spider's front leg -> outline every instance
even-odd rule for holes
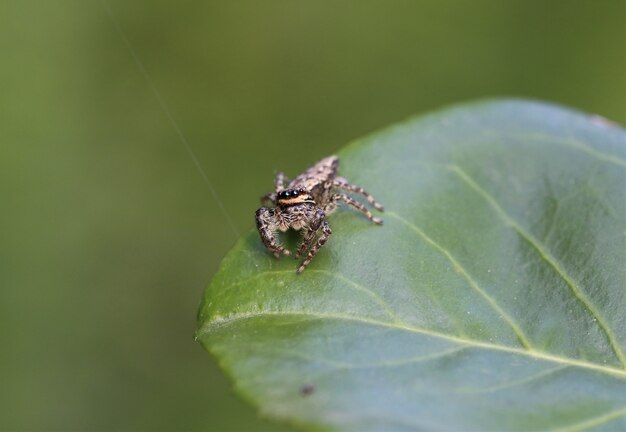
[[[260,198],[261,205],[266,205],[271,204],[272,206],[275,202],[276,198],[276,192],[272,192],[264,195]]]
[[[309,246],[314,238],[316,233],[321,229],[321,234],[316,243],[312,246],[303,262],[298,269],[296,273],[301,273],[316,255],[321,247],[325,244],[332,233],[332,231],[328,223],[324,220],[325,216],[323,210],[318,209],[314,220],[311,224],[298,251],[297,256],[300,256]]]
[[[276,174],[274,182],[275,191],[266,194],[261,197],[261,205],[266,205],[270,204],[275,205],[276,203],[277,193],[284,190],[284,183],[288,181],[283,172],[280,172]]]
[[[283,172],[278,172],[275,177],[274,185],[275,187],[275,191],[278,192],[282,191],[284,188],[284,184],[287,180],[288,181]]]
[[[261,208],[256,211],[256,224],[261,238],[266,248],[274,252],[277,259],[281,254],[290,255],[290,251],[278,244],[274,234],[277,228],[276,215],[276,209],[270,208]]]

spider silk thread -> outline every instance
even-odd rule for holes
[[[149,74],[140,58],[114,14],[107,0],[102,0],[103,7],[117,32],[144,78],[148,86],[153,93],[161,109],[174,129],[179,139],[211,194],[218,206],[222,214],[227,221],[236,238],[241,237],[234,223],[232,218],[226,209],[216,190],[205,171],[202,167],[195,153],[172,114]]]

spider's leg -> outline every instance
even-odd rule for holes
[[[311,222],[308,227],[304,234],[302,241],[295,256],[297,260],[310,246],[315,237],[315,235],[324,221],[325,215],[323,209],[317,208]]]
[[[384,207],[380,204],[376,202],[372,196],[365,190],[361,187],[354,185],[348,183],[346,179],[342,177],[338,177],[333,184],[334,188],[341,189],[351,192],[357,193],[363,195],[367,200],[370,204],[380,211],[384,211]]]
[[[335,197],[333,196],[331,196],[324,208],[324,211],[326,215],[330,215],[333,211],[334,212],[337,206],[337,200],[333,198]]]
[[[260,200],[261,201],[261,205],[265,205],[270,204],[274,205],[275,204],[276,196],[276,192],[270,192],[272,193],[268,193],[262,196]]]
[[[275,181],[274,183],[276,192],[281,191],[284,189],[284,184],[287,180],[283,172],[278,172],[275,177]]]
[[[301,273],[316,255],[321,247],[324,245],[332,233],[332,231],[330,227],[326,221],[323,221],[321,225],[321,234],[316,243],[312,247],[309,251],[307,256],[302,263],[298,269],[296,273]]]
[[[366,215],[370,220],[377,224],[382,225],[383,221],[380,219],[373,216],[370,212],[364,205],[345,194],[334,194],[331,200],[335,201],[342,200],[352,207]]]
[[[290,251],[278,244],[275,236],[276,226],[276,209],[270,208],[261,208],[256,211],[256,222],[258,231],[263,242],[267,249],[274,252],[274,255],[278,258],[281,254],[290,255]]]

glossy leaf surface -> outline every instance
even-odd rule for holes
[[[328,219],[335,233],[306,271],[298,276],[294,259],[275,259],[265,251],[256,232],[251,232],[229,253],[207,291],[199,316],[198,338],[234,380],[238,391],[266,416],[310,428],[353,431],[388,430],[626,430],[626,132],[602,119],[535,102],[499,101],[463,105],[402,123],[353,143],[340,152],[342,176],[370,191],[386,208],[382,228],[371,223],[359,213],[342,207]]]

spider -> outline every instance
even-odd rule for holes
[[[336,209],[338,202],[342,201],[362,213],[374,223],[382,225],[383,221],[373,216],[363,204],[344,193],[337,193],[337,189],[363,195],[371,205],[380,211],[384,210],[383,206],[376,202],[371,195],[362,188],[348,183],[346,179],[337,175],[340,158],[336,156],[330,156],[321,160],[284,186],[287,180],[281,171],[275,176],[275,191],[267,194],[261,198],[262,205],[269,202],[276,207],[271,208],[261,207],[256,212],[256,224],[262,241],[266,247],[278,259],[282,254],[291,255],[290,251],[279,244],[277,240],[277,231],[285,232],[290,228],[303,231],[302,240],[295,255],[298,260],[308,249],[308,253],[296,272],[301,273],[316,255],[321,247],[326,243],[333,232],[325,218]]]

